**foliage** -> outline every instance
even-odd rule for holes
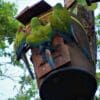
[[[97,53],[98,51],[97,55],[100,51],[100,12],[95,18],[95,27],[97,35]],[[100,86],[100,72],[97,72],[96,75],[98,86]],[[97,66],[100,70],[100,58],[98,58],[97,61]],[[100,100],[100,95],[97,97],[97,100]],[[100,94],[100,92],[98,93]],[[98,91],[99,91],[99,90],[98,89]]]
[[[11,47],[15,37],[15,34],[18,28],[18,24],[19,24],[14,17],[16,15],[17,9],[15,4],[12,4],[8,2],[4,2],[4,0],[0,0],[0,60],[3,56],[4,58],[2,59],[7,59],[7,58],[10,60],[1,60],[0,63],[0,80],[3,80],[7,78],[12,79],[10,80],[14,81],[13,77],[9,74],[7,74],[8,70],[9,70],[8,66],[11,64],[13,64],[15,67],[15,65],[22,66],[18,61],[16,61],[15,53]]]
[[[21,79],[19,82],[19,84],[21,84],[18,94],[13,98],[9,98],[8,100],[31,100],[31,98],[35,99],[37,94],[38,94],[38,90],[36,84],[36,80],[32,80],[30,76],[25,76],[27,75],[23,76],[19,79]]]
[[[5,56],[7,56],[12,57],[11,53],[14,54],[12,52],[7,50],[7,49],[9,46],[10,45],[11,45],[14,39],[15,35],[16,32],[18,27],[18,23],[15,19],[14,17],[17,11],[15,4],[12,4],[8,2],[4,2],[3,0],[0,0],[0,57]]]
[[[91,6],[87,6],[86,0],[77,0],[78,2],[78,4],[84,5],[87,9],[91,10],[95,10],[97,8],[97,4],[96,3],[92,3]]]
[[[1,0],[0,3],[1,7],[0,5],[0,37],[2,41],[4,41],[8,39],[8,42],[11,44],[13,40],[14,35],[15,37],[15,32],[17,31],[18,23],[15,19],[14,17],[16,13],[17,10],[15,4],[10,4],[9,2],[5,2]]]
[[[98,73],[96,73],[97,81],[98,85],[100,85],[100,72]]]
[[[13,2],[12,4],[9,2],[4,2],[4,0],[0,0],[0,57],[5,56],[7,57],[8,55],[11,60],[11,63],[13,63],[15,62],[12,62],[12,58],[14,58],[13,55],[14,53],[12,49],[10,50],[12,51],[8,50],[10,51],[7,50],[9,47],[13,42],[15,35],[16,32],[18,28],[18,24],[19,24],[15,18],[13,17],[16,15],[17,9],[15,4]]]
[[[4,60],[0,60],[0,75],[0,79],[4,79],[6,78],[13,79],[12,76],[5,75],[7,74],[5,73],[9,70],[7,66],[9,64],[15,64],[15,60],[14,62],[15,56],[13,56],[14,54],[13,50],[10,48],[13,42],[15,36],[16,30],[17,32],[18,25],[19,23],[15,20],[14,16],[16,15],[17,9],[15,5],[15,4],[12,3],[12,4],[8,2],[4,2],[4,0],[0,0],[0,59],[3,57],[5,58],[3,59],[9,58],[9,59],[8,61]],[[18,64],[19,66],[19,63]]]
[[[96,3],[92,3],[91,6],[87,6],[86,0],[77,0],[78,4],[80,4],[86,7],[87,9],[91,10],[95,10],[97,8],[97,4]]]
[[[100,42],[100,14],[98,15],[97,15],[95,20],[96,26],[96,32],[98,37],[97,38],[97,44],[99,48]]]
[[[100,14],[96,16],[95,20],[96,26],[96,30],[97,34],[99,34],[100,36]]]

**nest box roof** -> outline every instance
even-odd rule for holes
[[[21,22],[21,23],[25,25],[29,23],[32,18],[40,15],[46,12],[52,8],[50,5],[43,0],[34,5],[30,7],[27,7],[23,10],[22,10],[20,14],[16,16],[16,19]]]

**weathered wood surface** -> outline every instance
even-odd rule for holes
[[[55,37],[52,43],[52,47],[54,47],[58,45],[60,46],[57,48],[55,52],[52,52],[52,56],[54,60],[54,62],[56,66],[56,67],[60,67],[65,64],[70,62],[71,58],[70,60],[70,56],[69,51],[67,45],[65,45],[62,38],[58,36],[55,36]],[[48,61],[47,63],[43,58],[42,55],[39,54],[39,49],[33,48],[32,51],[32,59],[34,66],[34,68],[36,72],[37,78],[40,78],[46,75],[47,74],[51,71],[52,71],[52,70],[49,64],[48,65]]]
[[[85,9],[85,7],[79,5],[78,8],[78,15],[76,15],[80,18],[79,19],[83,25],[86,31],[89,43],[89,47],[91,52],[92,59],[94,63],[94,67],[95,66],[97,54],[96,38],[95,25],[94,20],[95,22],[94,16],[94,12],[92,11],[88,11],[90,10]]]
[[[42,0],[37,3],[29,7],[26,7],[20,14],[16,16],[16,19],[21,22],[21,23],[25,25],[29,24],[29,23],[33,17],[37,17],[44,13],[49,11],[52,7],[46,2],[43,0]]]
[[[64,6],[67,8],[71,7],[76,1],[77,0],[64,0]]]

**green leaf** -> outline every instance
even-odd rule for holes
[[[78,4],[85,5],[87,5],[86,0],[77,0]]]
[[[96,73],[97,81],[98,85],[100,85],[100,73]]]
[[[4,41],[0,41],[0,49],[2,49],[6,48],[6,45]]]
[[[97,7],[97,3],[92,3],[90,7],[89,5],[88,8],[90,10],[95,10]],[[83,1],[84,1],[85,0],[83,0]]]
[[[91,6],[88,6],[86,2],[86,0],[77,0],[78,4],[85,6],[87,9],[91,10],[95,10],[97,7],[97,3],[92,3]]]

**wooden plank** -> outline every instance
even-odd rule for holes
[[[20,14],[16,16],[16,19],[22,23],[22,24],[26,25],[30,22],[33,17],[37,17],[46,12],[47,12],[52,8],[48,3],[43,0],[41,1],[39,1],[39,2],[35,4],[30,7],[25,8],[23,11],[22,10]]]
[[[70,62],[71,61],[69,52],[68,47],[68,46],[64,44],[64,42],[62,38],[58,36],[57,35],[54,39],[52,44],[54,44],[52,46],[54,47],[58,45],[60,46],[56,49],[56,51],[52,53],[52,56],[54,60],[54,62],[56,66],[56,68],[60,67],[65,64]],[[53,70],[55,69],[52,69],[50,65],[49,66],[48,62],[44,61],[43,57],[39,54],[39,50],[37,49],[32,49],[32,59],[34,66],[34,70],[35,68],[36,75],[38,79],[41,78]]]
[[[76,15],[80,18],[79,19],[83,25],[86,31],[89,43],[89,47],[91,54],[92,59],[95,65],[96,62],[97,54],[96,38],[95,25],[94,19],[95,20],[94,16],[94,12],[92,11],[87,10],[86,8],[82,6],[78,6],[78,15]]]
[[[57,35],[53,41],[53,46],[56,45],[54,46],[59,45],[60,45],[60,46],[53,55],[55,59],[55,63],[57,67],[59,67],[66,63],[70,62],[71,61],[69,51],[68,46],[64,44],[63,38],[61,38],[61,37]]]
[[[69,8],[74,4],[76,0],[64,0],[64,6],[67,8]]]

